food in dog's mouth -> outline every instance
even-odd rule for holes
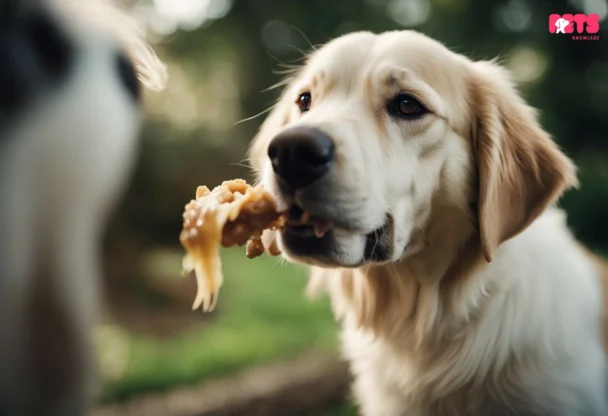
[[[205,186],[198,186],[196,193],[196,198],[188,203],[183,214],[183,229],[180,235],[180,241],[187,253],[183,263],[183,273],[188,274],[194,271],[197,283],[197,292],[193,305],[194,310],[202,306],[203,312],[211,311],[215,308],[220,288],[223,281],[219,251],[219,246],[228,247],[247,245],[246,254],[249,259],[262,255],[265,251],[274,256],[281,254],[275,241],[270,241],[265,248],[262,240],[263,232],[287,229],[304,231],[321,239],[332,227],[332,223],[314,216],[298,207],[293,207],[286,213],[277,212],[276,203],[270,194],[260,186],[251,187],[242,178],[230,181],[226,181],[211,191]]]
[[[183,214],[183,229],[180,235],[180,241],[187,253],[184,259],[183,272],[187,274],[194,270],[197,282],[197,293],[192,309],[197,309],[202,305],[203,311],[212,311],[216,305],[220,287],[223,281],[219,251],[219,245],[226,247],[242,246],[247,243],[247,257],[254,259],[265,251],[261,239],[264,230],[275,230],[284,227],[286,216],[277,211],[274,199],[260,186],[252,187],[243,180],[238,179],[224,182],[211,191],[205,186],[198,186],[195,199],[188,203]],[[281,254],[276,248],[269,250],[272,255]]]
[[[317,238],[323,238],[328,231],[332,229],[334,225],[331,221],[326,220],[313,215],[294,204],[289,210],[287,214],[286,228],[291,232],[302,234],[308,234],[313,235]]]
[[[324,219],[315,218],[314,214],[308,214],[308,223],[303,225],[299,219],[304,213],[299,207],[292,207],[288,212],[288,221],[280,236],[281,247],[290,258],[312,265],[328,267],[359,267],[369,263],[389,262],[399,248],[396,247],[394,222],[390,214],[385,214],[383,223],[377,228],[370,231],[350,226],[347,222],[341,223],[337,220],[332,223]]]

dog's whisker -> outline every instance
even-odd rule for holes
[[[272,91],[278,88],[280,88],[288,84],[289,82],[289,78],[285,79],[272,85],[271,86],[264,89],[260,92],[264,93]]]
[[[374,259],[375,251],[377,247],[379,242],[380,232],[377,230],[373,232],[375,241],[371,251],[369,255],[369,258],[366,259],[364,255],[364,262],[370,262]]]
[[[254,172],[256,169],[249,165],[242,163],[230,163],[231,166],[243,167],[248,169],[250,172]]]
[[[272,70],[271,72],[276,75],[283,75],[292,76],[297,73],[300,69],[299,66],[298,68],[276,69]],[[271,91],[272,90],[285,85],[289,83],[290,79],[288,78],[285,80],[281,81],[262,91],[263,92]]]
[[[304,39],[308,44],[312,51],[316,51],[318,47],[317,47],[310,42],[310,40],[302,30],[297,27],[293,25],[290,25],[289,27],[299,33]],[[306,55],[308,54],[304,53],[302,54]]]
[[[285,69],[299,69],[303,67],[305,65],[299,63],[295,64],[280,63],[278,66]],[[301,58],[299,58],[295,61],[301,60]]]
[[[241,124],[245,122],[253,120],[259,117],[272,111],[273,107],[270,107],[255,115],[238,121],[233,124],[233,127],[237,125]]]
[[[242,162],[239,163],[250,163],[258,161],[264,161],[268,158],[264,157],[260,158],[251,157],[253,158],[246,158],[240,161]],[[252,169],[254,169],[253,167]]]
[[[287,46],[295,50],[301,54],[302,54],[302,57],[298,58],[301,60],[307,59],[308,56],[306,51],[305,51],[301,49],[295,45],[291,44],[287,45]]]

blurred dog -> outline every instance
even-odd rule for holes
[[[299,218],[303,210],[334,227],[321,230],[294,221],[276,235],[266,234],[266,245],[274,238],[287,259],[314,265],[311,285],[328,289],[337,316],[343,320],[342,345],[355,377],[354,394],[365,416],[600,416],[608,414],[602,320],[606,300],[602,298],[601,273],[607,274],[605,265],[579,245],[566,227],[565,213],[551,206],[564,191],[577,185],[575,167],[538,123],[535,111],[525,103],[510,80],[510,73],[494,61],[474,62],[419,33],[408,31],[377,34],[363,32],[345,35],[316,50],[292,78],[252,144],[251,155],[262,184],[275,196],[280,206]]]
[[[163,88],[165,69],[143,38],[143,34],[135,22],[108,3],[94,0],[61,0],[43,1],[1,0],[0,6],[0,277],[0,415],[84,415],[95,388],[93,354],[88,334],[96,315],[100,241],[106,218],[124,186],[135,161],[140,123],[142,87]]]

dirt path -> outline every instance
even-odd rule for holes
[[[323,409],[341,402],[347,393],[349,380],[347,366],[334,357],[316,354],[309,354],[292,361],[251,369],[235,377],[207,382],[199,386],[178,389],[164,393],[153,394],[137,398],[122,404],[98,407],[91,416],[256,416],[274,416],[318,414]]]

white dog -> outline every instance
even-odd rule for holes
[[[538,123],[535,111],[524,102],[511,82],[509,72],[494,62],[474,62],[419,33],[407,31],[380,34],[354,33],[340,38],[315,51],[291,80],[251,146],[251,156],[261,182],[295,218],[304,211],[334,225],[329,231],[292,222],[278,235],[266,234],[266,245],[274,238],[288,260],[314,265],[311,286],[328,290],[337,316],[343,321],[342,347],[354,375],[354,394],[364,416],[607,416],[606,365],[602,316],[605,307],[600,273],[608,274],[604,265],[578,243],[566,227],[565,213],[551,206],[565,190],[578,184],[574,166]]]
[[[140,121],[141,84],[162,88],[165,70],[144,41],[138,28],[121,13],[103,2],[91,0],[56,0],[48,2],[7,1],[0,5],[0,199],[0,338],[0,415],[85,415],[93,390],[93,363],[88,332],[95,318],[99,269],[99,245],[106,216],[120,193],[134,162]]]
[[[555,33],[561,33],[566,34],[565,29],[570,23],[569,21],[563,18],[559,18],[555,23],[556,28],[557,28]]]

